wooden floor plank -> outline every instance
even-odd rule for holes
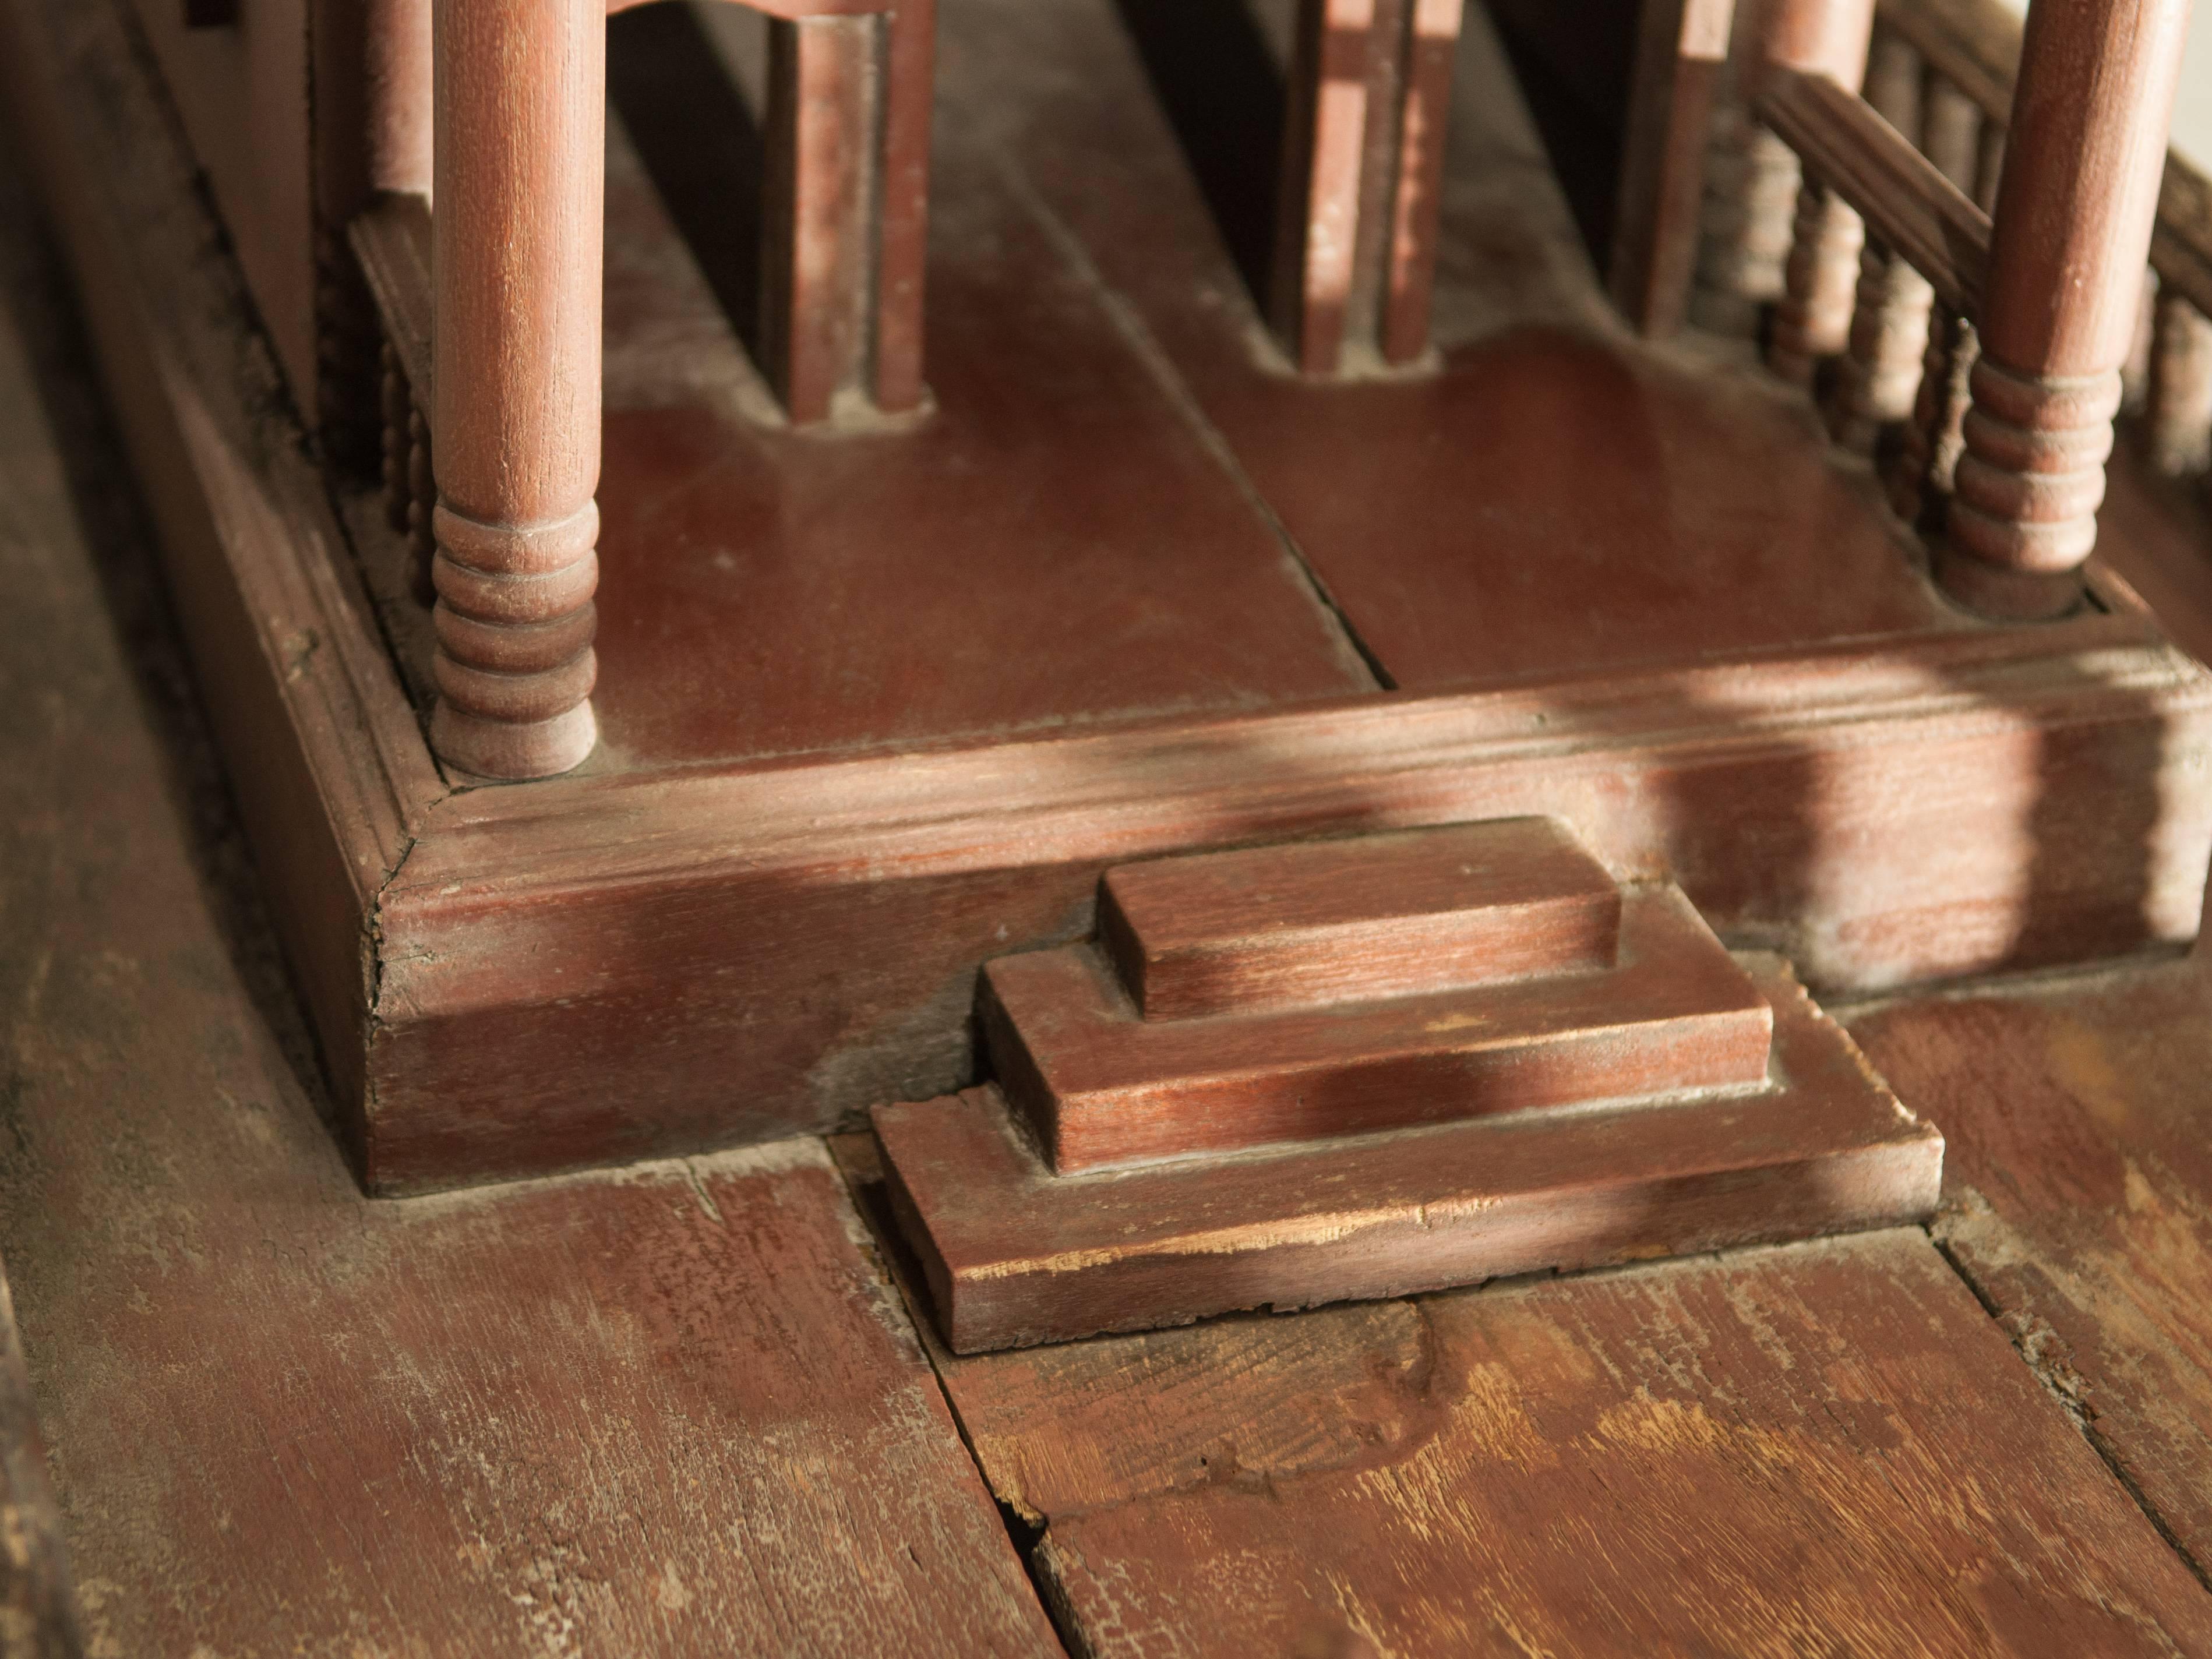
[[[969,1439],[1000,1498],[1040,1529],[1032,1565],[1092,1654],[2007,1654],[2036,1656],[2212,1653],[2212,1601],[1920,1231],[1908,1230],[1399,1302],[1365,1304],[962,1359],[933,1349]],[[836,1147],[872,1212],[872,1150],[855,1137]]]
[[[2203,1575],[2212,1567],[2212,1117],[2207,1115],[2207,1079],[2212,1077],[2212,984],[2201,958],[2033,984],[1988,994],[1895,1004],[1856,1014],[1850,1027],[1899,1093],[1940,1122],[1949,1146],[1938,1237],[2037,1369],[2080,1413],[2087,1428]]]
[[[362,1199],[318,1114],[313,1063],[114,459],[12,184],[0,183],[0,658],[18,716],[0,727],[0,1227],[92,1654],[1057,1654],[1058,1643],[836,1175],[817,1141],[403,1205]]]

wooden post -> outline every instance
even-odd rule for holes
[[[883,12],[769,16],[761,337],[765,371],[794,424],[817,424],[848,406],[902,414],[922,404],[921,331],[934,45],[933,0],[904,0]]]
[[[1995,615],[2027,618],[2063,614],[2078,599],[2077,569],[2093,549],[2124,365],[2134,340],[2189,8],[2188,0],[2037,0],[2027,15],[1979,323],[1982,355],[1970,379],[1972,398],[1937,572],[1946,589],[1966,605]]]
[[[1811,386],[1818,363],[1845,350],[1856,301],[1864,229],[1860,216],[1816,177],[1804,175],[1797,197],[1794,234],[1781,301],[1766,355],[1770,367],[1793,383]],[[1866,72],[1873,21],[1873,0],[1770,0],[1759,41],[1758,76],[1784,70],[1826,76],[1850,90],[1859,91]]]
[[[1713,108],[1730,40],[1736,0],[1644,0],[1628,113],[1610,287],[1616,305],[1647,338],[1674,334],[1686,315],[1698,247],[1700,210]]]
[[[593,498],[600,462],[605,82],[605,0],[535,0],[516,6],[435,0],[434,459],[438,705],[431,725],[431,745],[450,766],[490,779],[522,779],[562,773],[580,763],[597,741],[593,711],[597,512]]]
[[[1302,0],[1297,45],[1294,55],[1272,308],[1293,361],[1306,374],[1338,371],[1346,347],[1364,348],[1391,365],[1412,362],[1426,349],[1453,61],[1462,20],[1462,0]]]

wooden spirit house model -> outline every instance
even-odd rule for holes
[[[2166,149],[2187,0],[2033,0],[2022,27],[1983,0],[677,0],[603,10],[600,0],[4,0],[0,74],[43,179],[363,1182],[392,1194],[872,1126],[896,1213],[948,1340],[963,1352],[1921,1218],[1936,1203],[1943,1143],[1813,1000],[2142,952],[2196,936],[2212,848],[2212,681],[2138,597],[2212,550],[2184,489],[2212,430],[2212,192]]]

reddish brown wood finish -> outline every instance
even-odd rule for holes
[[[2212,985],[2203,951],[2196,961],[2134,965],[2093,976],[1987,990],[1974,996],[1877,1006],[1849,1017],[1855,1035],[1899,1087],[1940,1114],[1952,1149],[1937,1236],[2045,1384],[2062,1400],[2201,1577],[2212,1557],[2212,1150],[2203,1109],[2205,1077],[2212,1072]]]
[[[1412,362],[1426,349],[1454,53],[1461,26],[1462,0],[1301,0],[1282,187],[1275,307],[1294,362],[1304,373],[1325,375],[1344,367],[1346,348],[1394,365]]]
[[[1415,994],[1534,973],[1611,967],[1615,958],[1621,905],[1618,889],[1602,867],[1553,820],[1532,818],[1185,857],[1121,866],[1107,873],[1100,892],[1100,940],[1141,1018],[1164,1019]]]
[[[1615,303],[1642,334],[1656,339],[1674,333],[1686,316],[1696,261],[1714,101],[1725,68],[1737,0],[1647,0],[1641,9],[1625,143],[1609,286]]]
[[[436,484],[437,706],[429,738],[441,759],[465,773],[497,780],[556,775],[578,764],[598,741],[592,707],[599,514],[593,495],[599,472],[605,26],[601,0],[551,0],[514,12],[454,0],[436,0],[435,368],[431,426]]]
[[[1942,1136],[1900,1107],[1777,959],[1747,958],[1758,990],[1776,1011],[1775,1085],[1747,1095],[1697,1097],[1599,1111],[1529,1114],[1223,1158],[1188,1159],[1103,1176],[1069,1179],[1042,1160],[996,1089],[873,1113],[902,1228],[921,1257],[946,1340],[961,1352],[1173,1324],[1241,1307],[1290,1307],[1404,1293],[1546,1267],[1573,1267],[1919,1218],[1934,1208],[1942,1167]]]
[[[1967,380],[1979,350],[1978,333],[1962,303],[1939,301],[1930,310],[1927,343],[1912,410],[1888,478],[1890,501],[1900,517],[1931,537],[1940,532],[1963,441],[1961,428],[1968,402]],[[1932,71],[1926,78],[1921,136],[1923,151],[1942,176],[1979,204],[1994,201],[1996,167],[1984,164],[1997,152],[1978,104],[1950,80]]]
[[[776,18],[770,21],[762,333],[768,374],[794,423],[811,424],[833,418],[842,398],[862,398],[884,413],[908,413],[921,404],[923,264],[927,237],[934,0],[909,0],[877,13]]]
[[[1032,1565],[1098,1659],[1182,1651],[1297,1655],[1553,1653],[1595,1659],[1811,1652],[2166,1659],[2212,1643],[2203,1589],[2004,1341],[1950,1266],[1917,1230],[1311,1314],[1214,1322],[1195,1328],[938,1363],[965,1431],[1000,1498],[1042,1531]]]
[[[447,796],[236,283],[156,98],[106,9],[15,0],[1,66],[53,189],[116,404],[165,534],[183,617],[368,1180],[392,1191],[836,1126],[872,1102],[945,1092],[974,1079],[968,1020],[981,959],[1085,933],[1102,868],[1196,848],[1556,811],[1626,878],[1676,877],[1730,938],[1776,940],[1830,988],[2085,958],[2193,933],[2204,881],[2206,685],[2135,617],[2079,618],[2043,634],[1928,632],[1939,617],[1858,489],[1757,384],[1698,374],[1553,329],[1461,348],[1449,373],[1395,386],[1309,387],[1258,366],[1225,270],[1106,10],[998,4],[961,38],[948,90],[1021,123],[949,137],[963,217],[945,240],[1005,250],[1003,269],[954,266],[961,387],[936,422],[890,445],[821,445],[743,414],[681,418],[645,408],[656,362],[731,348],[709,295],[678,317],[636,299],[683,250],[624,220],[630,316],[667,330],[629,346],[630,588],[652,590],[630,618],[639,703],[588,775]],[[850,561],[850,543],[779,542],[728,581],[688,526],[936,503],[944,523],[1009,497],[984,462],[1024,459],[1074,405],[1132,461],[1114,471],[1094,453],[1040,508],[1050,556],[1000,609],[997,546],[923,538],[890,565]],[[1418,697],[1275,707],[1359,689],[1263,524],[1203,446],[1219,439],[1362,614],[1361,630]],[[1498,264],[1472,263],[1482,320],[1583,313],[1545,285],[1563,265],[1507,216],[1458,233],[1499,239]],[[1204,408],[1191,416],[1108,346],[1098,293],[1042,259],[1061,234],[1146,333]],[[975,93],[1071,52],[1100,75],[1058,82],[1049,115]],[[803,617],[836,611],[884,646],[853,655],[795,651]],[[1082,343],[1079,382],[1026,403],[1034,343]],[[805,490],[718,495],[691,467],[702,446],[724,453],[721,476],[803,478]],[[1522,155],[1484,125],[1505,98],[1465,100],[1474,156]],[[753,659],[699,649],[678,624],[704,614],[700,638],[762,640]],[[1597,456],[1559,439],[1599,419],[1627,441]],[[1428,549],[1395,579],[1363,549]],[[1018,700],[1046,722],[1004,745]],[[359,544],[377,549],[381,509],[364,501]],[[909,488],[922,473],[967,481],[943,496]],[[803,548],[848,560],[819,583]],[[1036,668],[994,678],[986,650]]]
[[[1861,216],[1817,170],[1806,168],[1797,197],[1795,225],[1782,297],[1766,350],[1768,364],[1786,380],[1809,387],[1817,364],[1845,350],[1855,302],[1864,228]],[[1802,75],[1830,80],[1844,91],[1856,93],[1865,75],[1872,24],[1873,0],[1767,0],[1755,74],[1759,100],[1778,76]]]
[[[1938,568],[1946,588],[1966,604],[1997,615],[2034,617],[2060,613],[2079,601],[2078,568],[2094,546],[2124,362],[2134,337],[2189,7],[2187,0],[2043,0],[2029,12],[1996,209],[1986,292],[1978,318],[1982,352],[1971,377],[1972,399]]]
[[[1121,1163],[1599,1100],[1758,1085],[1765,1080],[1771,1018],[1765,1001],[1677,892],[1662,889],[1634,891],[1622,908],[1620,966],[1599,972],[1534,976],[1453,991],[1371,1001],[1357,991],[1346,1004],[1195,1019],[1135,1018],[1103,960],[1088,946],[1019,954],[986,964],[981,1019],[994,1069],[1014,1109],[1028,1115],[1054,1170],[1069,1173]]]

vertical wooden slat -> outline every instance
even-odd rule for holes
[[[769,377],[795,424],[827,419],[839,394],[861,388],[870,343],[880,73],[878,16],[860,15],[770,20],[765,239],[762,334]]]
[[[1818,178],[1808,173],[1801,183],[1783,294],[1767,349],[1768,366],[1795,384],[1811,386],[1820,362],[1845,350],[1856,303],[1864,228],[1861,216]],[[1859,90],[1866,71],[1873,19],[1873,0],[1770,0],[1760,35],[1755,75],[1782,70],[1826,76],[1850,90]]]
[[[1409,0],[1394,161],[1396,176],[1392,194],[1381,330],[1382,356],[1391,364],[1405,364],[1417,359],[1427,348],[1436,264],[1453,73],[1462,13],[1462,0]]]
[[[1698,254],[1701,208],[1715,103],[1729,46],[1736,0],[1646,0],[1643,6],[1627,118],[1610,286],[1615,304],[1646,337],[1664,337],[1678,329],[1686,314]]]
[[[600,463],[605,83],[605,0],[538,0],[518,7],[436,0],[435,47],[434,466],[438,704],[430,730],[433,749],[452,767],[490,779],[524,779],[568,770],[592,749],[597,511],[593,498]]]
[[[1869,240],[1862,257],[1856,309],[1850,325],[1847,351],[1829,412],[1830,430],[1839,445],[1856,453],[1871,455],[1884,432],[1911,417],[1928,348],[1933,287],[1898,254]],[[1864,86],[1867,100],[1889,124],[1917,145],[1924,143],[1923,68],[1919,54],[1902,37],[1885,29],[1876,33]]]
[[[1397,365],[1414,361],[1426,349],[1453,65],[1462,0],[1302,0],[1292,62],[1269,309],[1292,360],[1304,374],[1334,374],[1352,348]]]
[[[883,113],[874,289],[873,392],[878,408],[890,414],[911,411],[923,400],[923,327],[932,118],[934,94],[934,0],[903,0],[884,24]]]
[[[1996,211],[1965,441],[1937,568],[1947,589],[1965,604],[1994,615],[2027,617],[2061,614],[2078,601],[2077,569],[2094,548],[2124,364],[2135,335],[2188,13],[2188,0],[2040,0],[2029,10]]]
[[[1376,0],[1301,0],[1297,40],[1292,61],[1273,309],[1293,360],[1303,372],[1322,374],[1337,368],[1346,334],[1355,262]]]

